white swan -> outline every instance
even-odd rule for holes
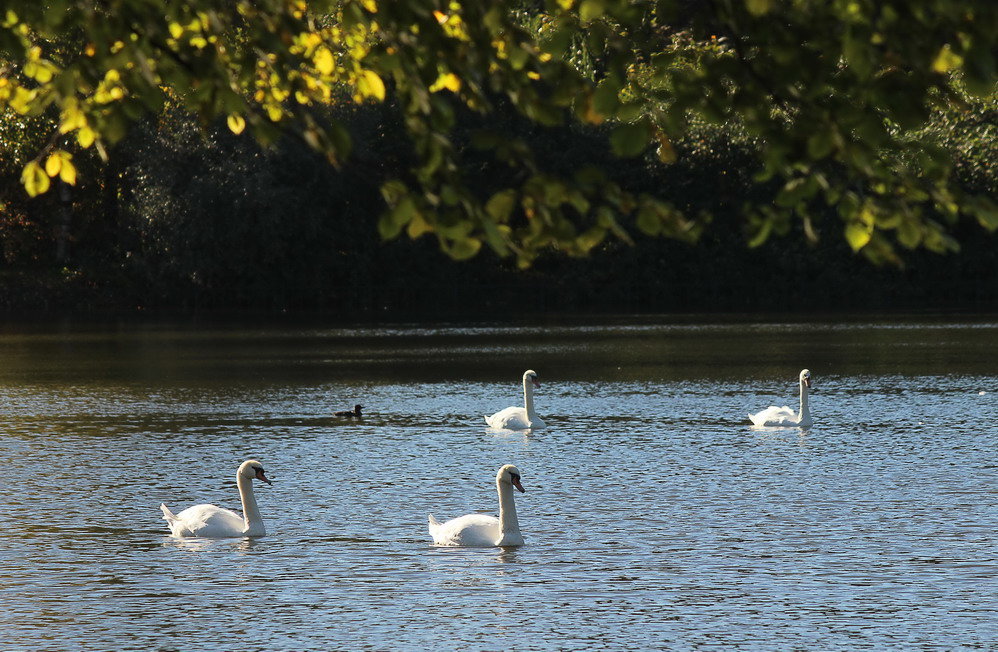
[[[809,410],[808,397],[808,390],[811,386],[811,372],[807,369],[803,369],[799,375],[800,399],[800,407],[799,412],[795,414],[793,410],[786,406],[780,408],[773,406],[754,414],[749,414],[749,417],[755,426],[772,427],[796,427],[807,428],[814,424]]]
[[[513,430],[534,429],[544,428],[546,424],[537,415],[534,409],[533,392],[534,387],[541,387],[536,372],[528,369],[523,375],[523,386],[525,407],[509,407],[489,416],[484,417],[487,424],[492,428]]]
[[[264,469],[260,462],[255,460],[247,460],[240,465],[236,477],[244,515],[210,504],[203,504],[190,507],[175,515],[164,505],[160,505],[173,537],[200,537],[209,538],[254,537],[265,536],[266,530],[253,491],[252,482],[254,478],[272,484],[265,474]]]
[[[520,473],[515,466],[507,464],[499,469],[496,476],[496,482],[499,501],[499,518],[482,514],[470,514],[441,523],[436,520],[432,514],[428,515],[429,531],[435,545],[477,547],[514,546],[523,545],[524,541],[520,531],[512,492],[513,486],[521,492],[525,491],[520,482]]]

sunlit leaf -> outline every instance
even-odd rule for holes
[[[461,81],[459,77],[451,72],[440,76],[438,78],[429,88],[430,92],[436,92],[445,89],[455,93],[459,91],[461,87]]]
[[[949,43],[940,49],[932,64],[932,68],[935,72],[942,73],[946,73],[962,66],[963,62],[963,58],[951,50]]]
[[[50,181],[49,177],[39,164],[35,161],[31,161],[24,167],[21,177],[21,181],[29,196],[33,197],[47,192],[50,186]]]
[[[48,157],[45,163],[45,171],[48,176],[53,177],[59,174],[59,172],[62,166],[63,160],[59,153],[55,152]]]
[[[313,57],[313,61],[318,71],[324,75],[328,75],[332,73],[335,68],[335,61],[332,52],[324,46],[318,49]]]
[[[77,140],[81,147],[85,149],[90,147],[94,143],[96,134],[93,130],[88,127],[81,127],[77,133]]]
[[[363,97],[373,97],[380,101],[384,101],[386,94],[386,88],[381,78],[374,71],[368,70],[364,70],[358,81],[358,90]]]
[[[845,238],[854,252],[857,252],[869,243],[873,233],[871,227],[860,222],[854,221],[850,221],[845,228]]]
[[[70,185],[76,185],[77,171],[75,167],[68,158],[63,160],[59,173],[59,176],[62,181]]]
[[[228,127],[232,133],[237,135],[240,134],[244,131],[246,124],[245,119],[241,116],[237,114],[230,114],[227,118],[227,123]]]

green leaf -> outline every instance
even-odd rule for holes
[[[597,87],[593,94],[592,103],[592,108],[599,114],[605,118],[614,116],[620,104],[619,95],[620,87],[616,82],[609,78],[602,81]]]
[[[990,232],[998,231],[998,204],[986,197],[978,195],[979,196],[972,196],[964,200],[963,207],[965,211],[976,218],[979,224]]]
[[[657,236],[661,232],[662,226],[658,212],[651,206],[646,205],[639,210],[636,221],[637,228],[647,235],[652,236]]]
[[[610,141],[613,152],[619,157],[632,157],[641,154],[649,144],[650,132],[647,123],[643,121],[636,123],[618,125],[611,134]]]
[[[607,230],[604,228],[595,226],[588,229],[577,237],[575,241],[576,246],[580,249],[581,253],[586,254],[605,239]]]
[[[452,241],[445,249],[446,253],[454,259],[459,261],[469,259],[475,256],[480,250],[482,243],[480,239],[468,237]]]
[[[386,240],[395,238],[408,223],[418,215],[418,209],[415,202],[412,198],[407,196],[402,199],[399,203],[390,210],[382,215],[378,222],[378,229],[382,238]]]
[[[767,14],[770,10],[772,8],[773,0],[745,0],[746,7],[750,13],[756,16],[761,16]]]
[[[576,31],[566,26],[557,29],[553,30],[546,34],[541,44],[542,50],[556,57],[562,57],[570,47]]]
[[[496,193],[489,199],[485,206],[486,212],[496,223],[503,223],[507,222],[516,204],[517,192],[511,189],[507,189]]]
[[[605,11],[605,0],[583,0],[580,5],[579,10],[579,14],[582,21],[587,22],[597,19],[603,15]]]
[[[409,222],[406,231],[409,238],[414,240],[426,233],[433,231],[433,227],[423,218],[421,214],[417,213],[413,217]]]

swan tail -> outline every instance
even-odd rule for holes
[[[439,521],[431,514],[429,514],[428,517],[428,522],[430,527],[438,526],[440,525]]]
[[[171,523],[176,520],[176,516],[172,512],[165,504],[161,504],[160,507],[164,515],[163,518]]]

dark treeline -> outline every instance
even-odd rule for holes
[[[604,133],[597,129],[537,127],[501,110],[484,125],[477,116],[465,115],[456,136],[470,183],[487,193],[514,172],[480,156],[471,145],[473,131],[485,127],[532,141],[543,168],[566,174],[582,161],[601,167],[631,191],[655,193],[691,213],[707,211],[715,217],[696,246],[637,235],[633,246],[617,240],[601,246],[587,259],[572,259],[551,251],[525,271],[487,251],[467,262],[454,262],[440,252],[434,239],[381,241],[375,225],[383,207],[378,187],[387,179],[406,175],[413,158],[392,104],[353,107],[346,117],[356,146],[353,158],[337,170],[302,144],[288,139],[269,151],[220,127],[204,130],[178,111],[137,127],[112,151],[108,164],[91,161],[79,188],[64,186],[39,198],[10,200],[1,225],[0,306],[9,311],[294,311],[328,313],[355,318],[411,315],[496,317],[548,311],[571,312],[807,311],[950,309],[985,311],[998,310],[998,262],[994,238],[972,223],[957,228],[961,254],[908,253],[905,268],[875,267],[853,254],[841,236],[842,223],[831,212],[818,223],[820,241],[813,245],[795,231],[749,249],[739,208],[746,196],[765,197],[772,190],[754,182],[753,142],[735,128],[696,125],[678,146],[679,162],[665,167],[652,157],[620,161],[610,154]],[[941,115],[927,134],[954,151],[964,185],[995,195],[996,144],[979,136],[998,123],[994,108],[972,114]],[[19,181],[9,175],[1,181],[9,197]]]

